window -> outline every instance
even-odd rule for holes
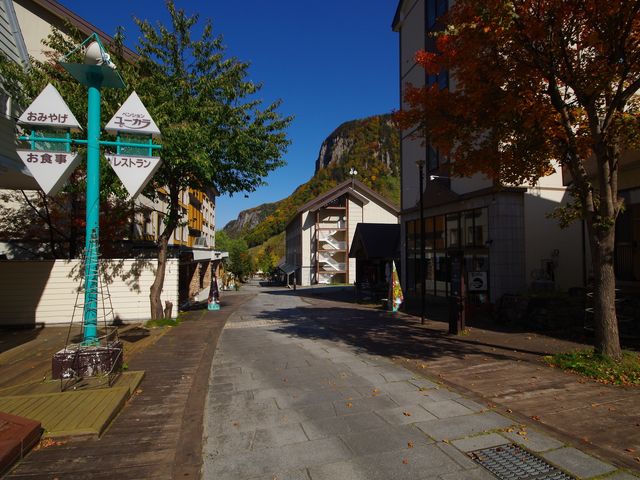
[[[427,295],[446,296],[450,295],[450,252],[456,250],[462,250],[464,254],[466,272],[488,272],[489,266],[489,253],[487,249],[488,231],[488,219],[487,208],[479,208],[425,218],[425,254],[424,270],[420,269],[420,221],[416,220],[406,223],[407,241],[406,263],[407,273],[407,290],[419,293],[421,286],[421,272],[423,271]],[[487,297],[487,293],[482,293],[484,300],[475,297],[474,303],[484,303]]]
[[[446,217],[446,222],[447,236],[446,234],[448,248],[457,248],[461,246],[460,237],[460,230],[459,219],[460,215],[457,213],[453,214],[448,214]]]
[[[427,30],[438,30],[438,19],[447,12],[448,8],[448,0],[427,0],[427,9],[426,22]]]
[[[439,166],[439,153],[437,149],[434,149],[432,145],[429,145],[427,152],[427,170],[432,171],[437,170]]]
[[[488,216],[486,208],[482,208],[474,211],[474,245],[477,247],[484,247],[488,239]]]

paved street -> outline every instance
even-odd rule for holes
[[[515,421],[379,356],[324,334],[322,324],[313,321],[313,309],[304,300],[288,291],[262,290],[229,318],[214,357],[205,414],[205,429],[203,479],[323,480],[328,479],[498,479],[471,459],[467,452],[514,442],[524,444],[528,449],[579,478],[586,478],[613,473],[612,479],[635,478],[535,430],[519,428]]]

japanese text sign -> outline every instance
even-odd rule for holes
[[[143,189],[159,167],[161,163],[160,157],[137,156],[115,155],[105,155],[111,166],[120,179],[132,198],[138,195]]]
[[[134,91],[107,124],[105,130],[112,133],[123,132],[134,134],[160,136],[160,131],[135,91]]]
[[[20,117],[17,122],[34,126],[42,126],[56,128],[66,128],[74,130],[79,130],[80,126],[77,120],[54,86],[49,83],[45,88],[27,108]]]
[[[76,152],[37,151],[29,150],[17,150],[18,154],[43,191],[48,195],[55,195],[62,187],[78,164],[80,159]]]

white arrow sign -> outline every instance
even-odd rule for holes
[[[18,154],[45,194],[52,196],[59,192],[62,187],[78,164],[80,159],[76,152],[17,150]]]
[[[81,128],[77,120],[57,90],[52,84],[48,84],[45,88],[23,113],[18,120],[19,123],[52,127],[67,128],[74,130],[80,130]]]
[[[113,133],[122,132],[136,134],[151,135],[155,137],[160,135],[160,131],[135,91],[134,91],[115,114],[105,127],[105,131]]]
[[[120,179],[132,198],[137,196],[143,189],[154,174],[161,164],[161,159],[157,157],[116,155],[105,155],[113,169]]]

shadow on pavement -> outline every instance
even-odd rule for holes
[[[460,358],[470,355],[481,354],[497,360],[513,359],[522,360],[522,353],[538,356],[547,353],[543,351],[518,349],[498,343],[489,343],[459,336],[453,337],[444,331],[426,326],[413,325],[404,320],[391,318],[387,312],[341,307],[316,307],[286,308],[260,314],[256,318],[282,322],[273,331],[302,338],[345,342],[364,352],[389,357],[395,356],[422,360],[439,359],[445,356]]]

